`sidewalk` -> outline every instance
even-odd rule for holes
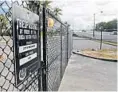
[[[99,60],[94,59],[86,57],[81,56],[74,54],[73,53],[70,59],[64,75],[62,81],[60,85],[59,91],[116,91],[117,89],[117,63],[115,62],[110,62]],[[77,45],[80,41],[74,40],[73,42],[75,47],[75,43],[76,44],[76,48],[74,47],[74,50],[77,50],[77,46],[78,48],[79,46],[83,48],[82,44],[81,42],[81,46],[78,44],[78,46]],[[87,44],[91,44],[90,42]],[[112,46],[108,46],[106,47],[110,47]],[[87,46],[86,44],[85,46]]]
[[[59,91],[88,91],[86,90],[91,91],[116,91],[117,89],[117,63],[112,62],[102,61],[98,60],[85,57],[80,56],[73,54],[71,57],[67,67],[63,78],[60,86]]]

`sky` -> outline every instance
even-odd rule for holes
[[[53,8],[58,7],[62,9],[62,15],[60,16],[62,21],[64,22],[66,21],[70,24],[72,29],[77,30],[81,30],[85,29],[89,30],[93,29],[94,23],[94,13],[95,15],[95,23],[102,22],[100,21],[104,21],[106,22],[111,20],[115,18],[118,18],[117,15],[118,17],[118,0],[52,0],[51,7]],[[5,4],[4,6],[4,10],[8,10],[6,6]],[[2,13],[1,7],[0,9],[0,13]],[[0,0],[0,1],[4,1],[5,0]],[[11,0],[7,0],[5,1],[9,1]],[[103,13],[100,12],[103,11]],[[16,0],[12,0],[14,1]],[[17,0],[19,1],[21,0]]]
[[[94,22],[94,13],[95,15],[95,22],[97,23],[103,21],[105,21],[106,22],[111,20],[115,18],[118,18],[117,16],[118,14],[118,0],[53,0],[53,2],[51,4],[52,8],[57,7],[61,8],[62,10],[62,14],[64,14],[60,16],[62,20],[62,21],[66,21],[70,24],[72,29],[77,30],[87,29],[89,30],[93,28]],[[103,13],[100,12],[103,11]]]

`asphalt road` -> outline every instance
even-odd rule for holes
[[[117,63],[115,62],[111,62],[99,60],[91,58],[80,56],[81,55],[72,54],[72,55],[70,59],[67,67],[65,71],[65,73],[60,86],[59,91],[116,91],[117,89]],[[78,50],[86,48],[96,48],[99,43],[89,40],[73,38],[73,49],[75,50],[79,49]],[[115,48],[112,46],[108,45],[104,45],[104,48]]]
[[[73,49],[77,51],[78,50],[87,49],[91,48],[89,49],[100,49],[100,43],[92,40],[90,40],[83,38],[73,37]],[[102,49],[109,49],[116,48],[117,50],[117,47],[115,46],[110,45],[106,44],[103,43],[102,45]]]
[[[111,34],[107,32],[103,32],[103,37],[102,35],[103,39],[104,40],[106,41],[117,42],[117,35],[111,35]],[[93,33],[91,32],[76,32],[77,35],[82,36],[86,36],[92,38],[93,38]],[[99,32],[95,32],[95,34],[94,38],[97,39],[101,39],[101,33]]]

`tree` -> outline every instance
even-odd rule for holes
[[[62,15],[61,11],[62,12],[63,11],[59,8],[57,6],[54,10],[54,14],[57,16]]]
[[[117,19],[113,19],[113,20],[106,22],[101,22],[96,24],[96,30],[99,31],[101,30],[98,30],[102,27],[104,30],[102,31],[110,31],[108,32],[112,31],[116,31],[117,27]]]
[[[117,29],[117,20],[115,19],[106,23],[106,29]]]
[[[52,1],[46,0],[38,0],[40,1],[37,0],[37,3],[40,5],[45,5],[47,7],[51,7],[50,4],[51,2],[52,4]],[[34,4],[34,1],[31,1],[29,0],[28,3],[30,9],[33,9],[33,5],[35,8]],[[22,2],[24,2],[23,0]]]
[[[5,16],[3,14],[1,15],[0,16],[0,36],[2,34],[2,30],[6,28],[8,23],[8,22]]]
[[[96,30],[99,31],[101,30],[98,30],[102,27],[104,29],[106,29],[106,22],[101,22],[97,24],[96,25]]]
[[[40,0],[36,2],[40,5],[44,5],[48,8],[51,8],[50,4],[53,2],[48,0],[44,0],[42,1]],[[54,14],[57,16],[62,15],[61,11],[63,11],[59,8],[58,7],[54,8]],[[34,1],[28,1],[29,9],[32,9],[30,10],[35,11],[34,6],[35,8],[34,4]]]
[[[46,0],[44,1],[40,1],[40,4],[44,5],[43,4],[47,7],[50,8],[48,7],[52,7],[49,5],[53,2],[52,1]]]

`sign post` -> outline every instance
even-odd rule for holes
[[[27,76],[31,76],[33,72],[37,71],[40,67],[40,57],[41,57],[39,49],[40,47],[40,43],[39,39],[40,41],[39,33],[40,29],[39,31],[39,16],[27,10],[16,5],[13,5],[13,18],[12,16],[13,22],[13,35],[14,49],[15,65],[14,64],[15,70],[15,80],[16,86],[17,86],[23,82],[29,77]]]

